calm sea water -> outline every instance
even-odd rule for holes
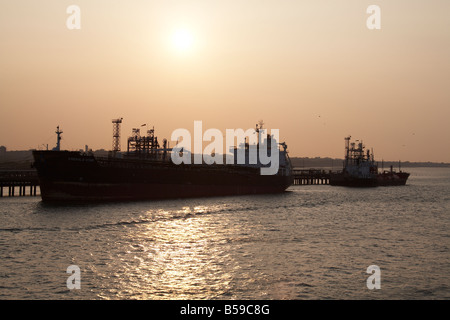
[[[69,206],[51,206],[42,203],[39,197],[0,198],[0,299],[450,299],[450,169],[426,168],[413,168],[407,186],[364,189],[324,186],[291,186],[285,194],[271,195]],[[369,275],[366,271],[370,265],[377,265],[381,271],[381,289],[368,290],[366,282]],[[66,281],[70,275],[66,271],[71,264],[80,267],[81,289],[68,290]]]

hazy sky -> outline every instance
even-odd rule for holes
[[[280,129],[280,138],[287,142],[291,156],[344,157],[344,136],[362,140],[374,151],[376,160],[397,160],[450,162],[450,0],[444,0],[202,0],[198,1],[182,0],[0,0],[0,144],[12,150],[53,147],[56,141],[54,132],[58,124],[64,130],[62,147],[69,150],[82,149],[86,144],[93,149],[112,149],[112,119],[123,116],[121,149],[126,149],[126,139],[133,128],[145,123],[154,126],[159,139],[170,138],[172,131],[178,128],[192,129],[194,120],[203,120],[203,129],[252,128],[261,118],[268,128]],[[381,30],[370,30],[365,23],[370,15],[365,11],[371,4],[381,7]],[[80,29],[69,29],[65,23],[71,15],[65,11],[71,5],[80,6]]]

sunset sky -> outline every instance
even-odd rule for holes
[[[112,119],[123,117],[121,147],[126,150],[126,140],[132,128],[147,124],[154,127],[159,138],[169,138],[176,128],[193,129],[194,120],[203,120],[203,129],[252,128],[261,119],[267,128],[279,129],[281,140],[286,141],[291,157],[344,157],[344,137],[350,135],[374,149],[375,158],[387,160],[450,162],[450,0],[196,0],[1,0],[0,5],[0,144],[11,150],[54,147],[56,140],[54,132],[58,124],[63,131],[62,149],[112,149]],[[371,4],[381,7],[381,30],[370,30],[365,23],[370,15],[366,10]],[[65,23],[71,15],[65,11],[71,4],[80,7],[80,29],[69,29]]]

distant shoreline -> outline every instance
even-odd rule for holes
[[[10,151],[0,152],[0,170],[23,170],[30,169],[33,161],[32,154],[32,150],[28,150],[26,151]],[[331,158],[327,157],[323,158],[319,157],[312,158],[306,157],[291,157],[292,166],[296,168],[328,168],[336,170],[342,169],[344,159]],[[428,162],[421,162],[401,161],[400,164],[401,168],[423,167],[427,167],[450,168],[450,163]],[[397,170],[399,166],[399,161],[377,161],[379,169],[389,169],[391,165]],[[95,156],[107,156],[108,152],[104,150],[98,150],[93,152]]]
[[[328,168],[341,169],[343,166],[344,159],[326,158],[322,158],[318,157],[314,158],[304,157],[291,157],[291,162],[293,167],[300,168]],[[385,169],[389,169],[391,165],[392,167],[398,169],[400,163],[401,168],[425,167],[429,167],[450,168],[450,163],[426,162],[421,162],[399,161],[380,161],[376,161],[380,170],[383,166]]]

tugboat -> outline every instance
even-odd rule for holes
[[[362,187],[392,186],[405,185],[410,174],[402,171],[396,172],[392,169],[389,171],[378,172],[378,167],[374,160],[374,155],[369,150],[365,151],[365,147],[362,142],[355,143],[355,142],[350,143],[351,136],[345,138],[345,148],[346,152],[343,171],[330,174],[330,185],[335,186]]]

